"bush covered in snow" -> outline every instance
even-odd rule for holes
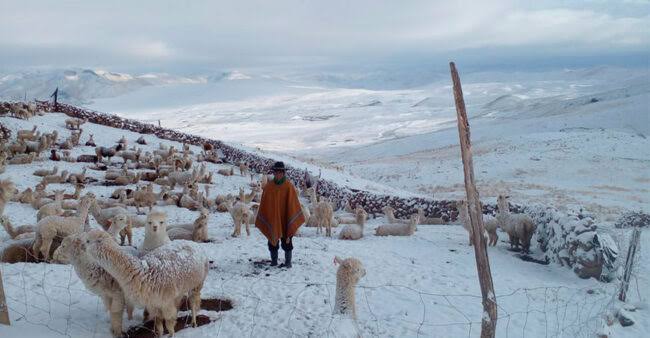
[[[525,206],[520,208],[526,213],[531,216],[537,225],[537,240],[540,248],[544,253],[546,259],[570,267],[582,278],[594,278],[604,281],[610,281],[614,278],[617,267],[615,263],[618,253],[618,247],[614,240],[608,234],[600,233],[593,217],[580,211],[561,212],[553,208],[544,206]]]

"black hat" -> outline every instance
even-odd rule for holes
[[[284,171],[286,170],[285,166],[283,162],[279,161],[280,162],[275,162],[272,168],[270,169],[273,171]]]

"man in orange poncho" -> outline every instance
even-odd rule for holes
[[[285,263],[281,267],[291,268],[292,252],[293,248],[292,239],[302,224],[306,223],[304,218],[296,189],[292,183],[286,179],[285,174],[284,162],[276,162],[272,168],[274,175],[274,179],[265,186],[263,191],[255,225],[268,238],[268,246],[271,257],[271,266],[277,265],[279,247],[278,240],[285,254]]]

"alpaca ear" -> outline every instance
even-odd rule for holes
[[[334,263],[334,265],[340,264],[344,261],[342,259],[337,256],[335,256],[333,261]]]

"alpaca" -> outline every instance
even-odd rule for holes
[[[356,224],[348,224],[340,231],[339,235],[339,239],[357,240],[363,237],[363,232],[367,214],[363,208],[357,206],[356,213]]]
[[[60,156],[56,155],[56,152],[53,153],[50,158],[52,160],[54,160],[53,157],[63,161],[71,163],[75,163],[77,162],[77,158],[73,157],[68,149],[63,151],[63,156]]]
[[[108,222],[109,226],[107,232],[111,234],[114,239],[128,226],[130,221],[128,215],[124,214],[118,214],[110,218]],[[123,237],[122,239],[122,246],[123,244]]]
[[[16,191],[15,184],[9,180],[1,180],[0,183],[0,215],[3,215],[6,203],[11,200]]]
[[[80,129],[80,126],[88,121],[86,119],[70,118],[65,120],[65,126],[67,129],[76,130]]]
[[[62,203],[64,192],[64,190],[54,190],[55,195],[54,197],[54,201],[43,206],[38,210],[37,215],[37,222],[44,218],[48,216],[61,216],[63,213]]]
[[[406,220],[397,219],[394,215],[394,213],[395,209],[388,205],[384,207],[383,206],[382,211],[387,218],[390,224],[408,224],[408,221]]]
[[[208,217],[208,211],[203,208],[199,216],[194,222],[190,224],[186,224],[171,226],[167,229],[167,234],[171,240],[177,240],[181,239],[194,241],[197,242],[206,242],[208,239],[207,225]]]
[[[69,174],[67,182],[74,184],[81,183],[85,183],[86,179],[86,177],[87,167],[84,167],[81,173],[73,173]]]
[[[246,175],[249,171],[250,170],[249,165],[245,162],[241,162],[239,165],[240,175],[242,176],[246,176]]]
[[[94,199],[92,196],[86,195],[82,199],[78,216],[67,217],[57,216],[48,216],[39,221],[36,225],[36,234],[34,243],[32,248],[34,255],[38,257],[39,252],[43,255],[45,260],[49,260],[49,254],[53,239],[57,236],[63,237],[83,231],[91,204]]]
[[[140,136],[136,141],[137,144],[143,145],[147,145],[147,143],[144,137],[142,136]]]
[[[97,229],[89,231],[86,236],[86,253],[90,255],[93,260],[115,278],[128,299],[134,303],[143,307],[155,317],[156,334],[163,335],[163,319],[170,336],[174,335],[179,303],[183,297],[189,295],[192,318],[192,325],[196,327],[196,317],[200,304],[200,292],[208,272],[209,264],[207,257],[196,243],[192,242],[179,240],[160,247],[139,258],[125,254],[106,232]]]
[[[220,169],[216,172],[220,175],[225,176],[233,176],[234,174],[234,168],[232,167],[229,169]]]
[[[473,229],[470,220],[468,206],[466,201],[461,200],[456,203],[457,208],[459,215],[458,213],[458,218],[462,223],[463,228],[469,233],[468,245],[473,246]],[[483,236],[488,243],[492,243],[490,235],[484,227],[483,232]],[[495,237],[496,235],[496,228],[495,230]]]
[[[420,224],[429,224],[436,225],[445,224],[445,222],[442,218],[438,217],[427,217],[425,216],[423,208],[419,207],[417,209],[418,217],[419,215]]]
[[[334,263],[340,265],[337,271],[336,293],[333,314],[337,315],[338,314],[350,316],[352,319],[356,319],[355,288],[360,279],[366,275],[365,269],[360,261],[355,258],[342,259],[338,257],[334,257]]]
[[[37,156],[36,153],[31,153],[29,154],[20,154],[15,156],[11,159],[7,161],[7,164],[15,165],[22,164],[31,164]]]
[[[99,162],[102,162],[103,158],[103,157],[107,157],[110,163],[110,161],[111,157],[115,156],[116,152],[117,152],[116,147],[111,147],[109,148],[100,146],[95,148],[95,152]]]
[[[9,219],[6,215],[0,216],[0,221],[11,239],[17,239],[20,237],[33,237],[35,231],[35,227],[31,225],[24,225],[17,227],[13,227]]]
[[[120,214],[129,215],[126,209],[118,206],[106,208],[100,208],[99,203],[94,199],[90,207],[90,212],[95,220],[101,225],[104,230],[109,230],[111,223],[111,218],[112,218]],[[127,244],[132,245],[132,237],[133,217],[129,216],[129,222],[125,228],[120,231],[120,237],[121,239],[120,244],[124,246],[125,238],[129,239]]]
[[[317,233],[322,233],[322,227],[325,227],[326,232],[326,236],[331,237],[332,220],[333,216],[333,210],[332,206],[327,198],[322,198],[321,201],[316,204],[315,209],[315,213],[318,219]]]
[[[417,213],[411,216],[408,224],[389,224],[381,225],[375,229],[375,236],[408,236],[413,235],[416,229],[418,221]]]
[[[59,174],[61,175],[52,175],[44,176],[41,181],[42,183],[49,184],[60,184],[66,182],[68,177],[69,173],[66,169]]]
[[[176,171],[168,174],[168,178],[171,190],[175,189],[176,184],[182,185],[195,183],[198,177],[198,170],[195,169],[191,172],[182,172]]]
[[[150,212],[157,201],[157,197],[155,193],[153,193],[153,184],[149,184],[143,189],[139,189],[133,192],[134,206],[135,204],[137,213],[140,213],[140,207],[148,207]]]
[[[96,146],[96,145],[93,138],[93,134],[89,134],[89,139],[86,141],[85,146],[97,147]]]
[[[499,195],[497,199],[497,203],[498,209],[496,218],[499,225],[509,236],[511,248],[518,248],[521,243],[523,253],[528,253],[530,250],[530,245],[531,239],[536,229],[536,226],[532,219],[527,214],[511,214],[509,208],[508,200],[509,196]]]
[[[45,169],[40,169],[33,172],[33,175],[37,176],[42,177],[50,175],[56,175],[58,171],[58,166],[54,166],[51,170]]]
[[[249,221],[251,212],[247,204],[242,202],[243,201],[238,201],[231,207],[228,210],[233,220],[234,224],[234,230],[231,236],[234,237],[239,237],[241,233],[241,228],[242,222],[245,223],[245,229],[248,237],[250,234],[250,223]]]
[[[122,336],[122,321],[123,313],[125,309],[129,320],[132,319],[133,307],[129,302],[117,281],[91,257],[86,252],[86,245],[83,233],[68,236],[64,239],[59,247],[54,251],[53,260],[64,263],[70,263],[74,268],[77,275],[87,289],[101,298],[111,318],[111,331],[114,337],[118,337]]]
[[[139,255],[143,256],[155,249],[168,243],[171,241],[166,232],[167,224],[167,216],[164,212],[156,211],[154,210],[148,214],[145,229],[145,237],[143,243],[138,249]]]
[[[355,215],[355,219],[347,218],[338,218],[339,224],[354,224],[361,225],[365,224],[368,215],[365,211],[361,206],[357,206],[357,207],[354,211]]]

